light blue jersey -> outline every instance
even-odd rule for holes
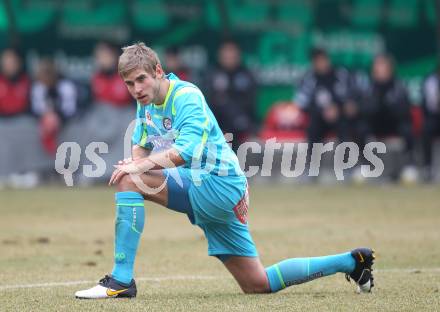
[[[138,121],[133,135],[132,143],[153,150],[160,150],[172,147],[178,150],[185,163],[184,167],[194,170],[193,179],[205,174],[211,174],[219,176],[244,176],[236,156],[227,143],[220,128],[201,91],[194,85],[188,82],[180,80],[173,74],[169,74],[165,77],[170,80],[170,86],[163,105],[149,105],[143,106],[138,103],[137,112]]]
[[[168,195],[168,207],[174,210],[186,213],[193,224],[200,226],[204,231],[208,241],[208,254],[217,256],[222,260],[224,255],[257,256],[257,252],[248,230],[247,220],[248,198],[246,177],[240,167],[237,157],[225,140],[222,132],[201,91],[194,85],[188,82],[180,80],[173,73],[166,76],[170,81],[170,86],[163,105],[138,105],[137,112],[137,122],[132,139],[132,143],[154,151],[164,150],[174,147],[186,163],[181,167],[162,170],[167,179]]]

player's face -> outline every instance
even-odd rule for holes
[[[128,73],[126,77],[124,77],[124,81],[132,97],[136,99],[139,103],[143,105],[147,105],[151,103],[159,104],[158,101],[159,89],[161,78],[163,75],[162,69],[159,70],[159,74],[156,69],[155,76],[147,72],[143,68],[139,68],[132,71]]]

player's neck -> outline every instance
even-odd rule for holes
[[[167,79],[165,78],[161,80],[159,84],[159,88],[157,98],[156,105],[163,105],[165,101],[170,85],[170,81]]]

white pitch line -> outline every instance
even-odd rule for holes
[[[436,273],[440,272],[440,268],[434,268],[436,267],[432,268],[398,268],[378,269],[374,269],[374,272],[384,272],[389,273],[387,272],[408,273]]]
[[[221,276],[199,275],[179,275],[175,276],[149,277],[142,277],[136,278],[137,281],[160,282],[169,281],[210,280],[215,280],[232,278],[229,276]],[[57,287],[66,286],[70,286],[86,284],[93,284],[97,281],[87,280],[81,281],[52,282],[43,283],[29,284],[7,285],[0,285],[0,290],[34,288]],[[440,273],[440,268],[390,268],[386,269],[375,269],[374,272],[383,273]]]
[[[176,275],[178,276],[173,276],[153,277],[144,277],[136,278],[136,280],[141,281],[147,281],[158,282],[174,280],[212,280],[229,278],[229,276],[210,276],[196,275],[190,276],[192,275],[186,276],[182,275],[184,276]]]
[[[86,284],[92,284],[98,281],[86,280],[81,281],[75,281],[57,282],[53,282],[30,284],[6,285],[0,285],[0,290],[14,289],[33,288],[55,287],[62,286],[70,286]],[[188,275],[190,276],[173,276],[151,277],[140,277],[135,279],[138,281],[161,282],[166,281],[189,280],[215,280],[227,278],[229,277],[225,276],[214,276],[192,275],[194,276]]]

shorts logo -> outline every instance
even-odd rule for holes
[[[234,213],[237,218],[242,224],[246,224],[247,222],[247,218],[249,203],[249,196],[248,189],[246,189],[245,193],[242,198],[233,209]]]
[[[163,126],[166,130],[170,130],[172,127],[172,123],[170,118],[166,117],[164,118],[163,119]]]

